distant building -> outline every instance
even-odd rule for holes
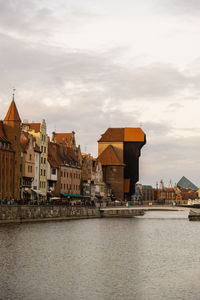
[[[13,99],[11,103],[7,113],[3,121],[0,121],[0,200],[5,199],[10,200],[14,198],[19,200],[20,194],[20,139],[21,125],[21,121],[14,99],[14,94]]]
[[[197,191],[198,189],[199,188],[188,179],[184,176],[178,181],[177,186],[179,188],[190,189],[194,191]]]
[[[135,191],[135,184],[139,178],[139,161],[140,151],[142,147],[146,142],[146,136],[143,131],[139,128],[108,128],[99,140],[98,143],[98,154],[97,163],[101,162],[102,167],[103,171],[104,182],[110,185],[117,200],[123,200],[125,199],[130,200]]]

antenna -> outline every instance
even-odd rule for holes
[[[14,100],[15,92],[16,90],[14,86],[13,89],[13,95],[12,93],[13,97],[13,102]]]

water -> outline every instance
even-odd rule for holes
[[[56,299],[112,300],[125,299],[144,300],[186,299],[195,300],[200,299],[200,287],[199,283],[200,273],[200,222],[189,222],[187,218],[188,212],[157,212],[148,212],[144,217],[121,219],[99,219],[14,225],[0,226],[0,299],[23,299],[30,300],[35,299],[39,300]]]

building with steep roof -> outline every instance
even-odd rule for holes
[[[19,200],[20,194],[20,143],[21,121],[14,99],[14,94],[10,105],[7,113],[3,121],[0,121],[0,200],[5,199],[10,200],[14,198]]]
[[[22,163],[22,168],[21,189],[21,198],[27,202],[31,201],[33,199],[32,184],[33,181],[35,176],[35,155],[34,150],[35,144],[34,137],[30,134],[27,132],[22,131],[20,139],[22,152],[21,151]]]
[[[52,133],[52,137],[51,141],[54,143],[60,144],[68,148],[69,149],[71,149],[71,152],[73,156],[75,155],[77,160],[81,166],[82,160],[80,145],[76,147],[75,132],[73,131],[69,133],[58,133],[54,132]]]
[[[35,190],[41,200],[45,200],[47,195],[47,166],[48,146],[48,141],[47,128],[45,120],[41,120],[43,121],[40,123],[30,123],[26,122],[22,124],[22,128],[23,130],[28,132],[34,136],[36,140],[36,144],[39,146],[40,150],[40,171],[39,186],[39,190],[37,189]]]
[[[129,200],[134,193],[135,189],[135,184],[139,178],[139,161],[140,151],[142,147],[146,142],[146,136],[141,128],[108,128],[98,141],[98,154],[97,163],[101,162],[103,170],[104,177],[104,181],[109,184],[110,184],[115,196],[118,200],[122,200],[126,199]]]
[[[48,191],[50,197],[70,197],[72,196],[76,197],[80,196],[80,191],[81,171],[81,167],[77,158],[75,154],[72,149],[64,144],[60,143],[60,144],[54,142],[49,142],[48,149],[49,149],[48,154],[48,174],[47,172],[48,180]]]

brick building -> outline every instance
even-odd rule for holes
[[[110,184],[114,194],[117,200],[123,200],[125,199],[130,200],[135,191],[135,184],[139,178],[139,161],[140,151],[142,147],[146,142],[146,136],[143,131],[139,128],[108,128],[99,140],[98,143],[98,154],[97,163],[101,161],[103,172],[104,182]]]
[[[0,200],[5,199],[10,200],[14,198],[19,200],[20,194],[20,143],[21,121],[14,99],[14,94],[13,99],[10,105],[7,113],[3,121],[0,121]]]

